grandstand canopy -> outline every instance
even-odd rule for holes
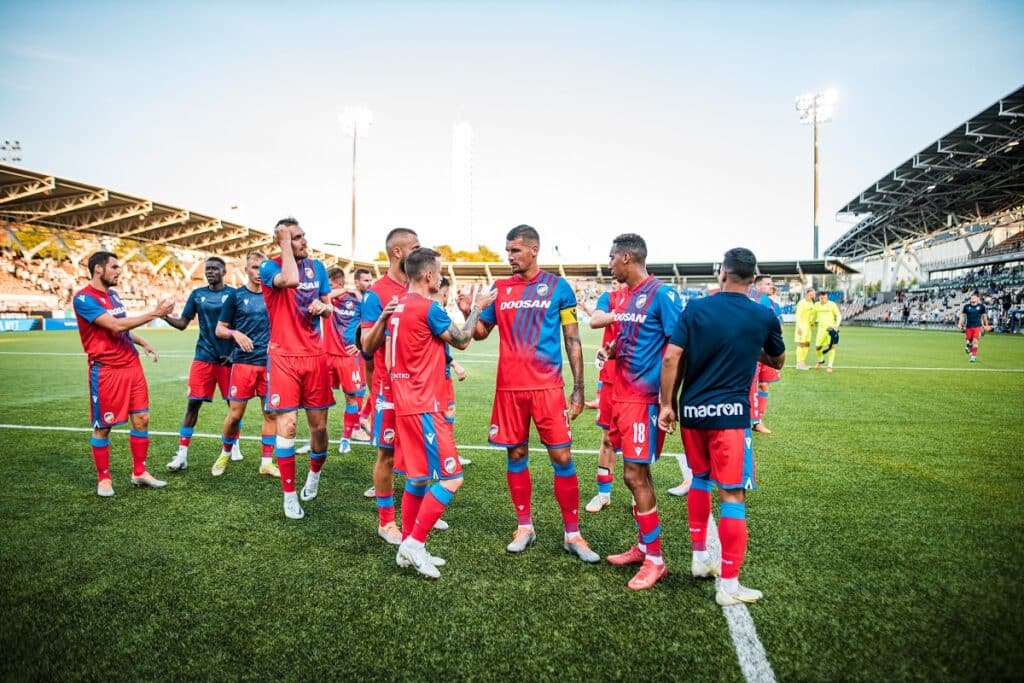
[[[966,227],[1021,210],[1024,205],[1024,92],[1022,87],[999,100],[921,151],[881,178],[845,205],[838,213],[865,217],[826,250],[826,256],[853,259],[880,253],[888,246],[916,240],[952,227]]]

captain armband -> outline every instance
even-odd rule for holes
[[[578,324],[578,319],[576,307],[572,307],[560,310],[560,318],[562,326],[574,324]]]

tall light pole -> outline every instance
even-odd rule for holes
[[[373,114],[367,107],[363,106],[344,107],[339,117],[344,134],[352,136],[352,183],[351,206],[351,234],[350,257],[354,260],[356,241],[356,213],[357,191],[357,139],[368,137],[369,129],[373,122]]]
[[[838,94],[836,90],[830,89],[820,93],[806,93],[796,97],[796,108],[800,115],[800,123],[805,124],[811,124],[813,128],[813,259],[819,259],[819,226],[818,222],[819,208],[819,124],[831,121],[835,104],[838,100]]]

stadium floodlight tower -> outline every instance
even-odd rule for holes
[[[813,259],[819,259],[819,225],[818,221],[819,209],[819,124],[828,122],[832,120],[835,105],[838,100],[838,92],[834,89],[829,89],[819,93],[806,93],[796,97],[796,108],[800,115],[800,123],[813,125]]]
[[[338,118],[344,134],[352,137],[352,182],[351,205],[351,235],[350,256],[354,261],[356,242],[356,212],[357,190],[357,140],[361,138],[366,139],[369,133],[369,129],[373,122],[373,115],[370,109],[364,106],[344,107]]]

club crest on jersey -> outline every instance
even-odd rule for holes
[[[104,413],[103,418],[104,422],[108,424],[112,422],[113,421],[115,416],[113,412],[108,411]]]
[[[345,302],[344,306],[345,308],[350,310],[352,309],[354,305],[352,301],[350,300]]]
[[[394,442],[395,436],[395,430],[390,428],[383,430],[383,439],[384,443],[390,444]]]
[[[314,276],[314,272],[312,268],[307,266],[304,270],[306,277],[312,279]]]
[[[636,302],[635,304],[637,308],[643,308],[647,300],[647,294],[641,294],[636,298]]]
[[[545,296],[549,290],[549,285],[546,283],[540,283],[537,287],[536,291],[539,296]]]
[[[281,398],[279,394],[272,394],[270,397],[269,404],[273,407],[279,406]]]
[[[496,424],[491,424],[489,430],[489,438],[493,439],[493,438],[497,436],[499,429]]]
[[[452,457],[448,457],[443,461],[442,468],[443,472],[448,473],[454,472],[456,464],[456,459]]]

